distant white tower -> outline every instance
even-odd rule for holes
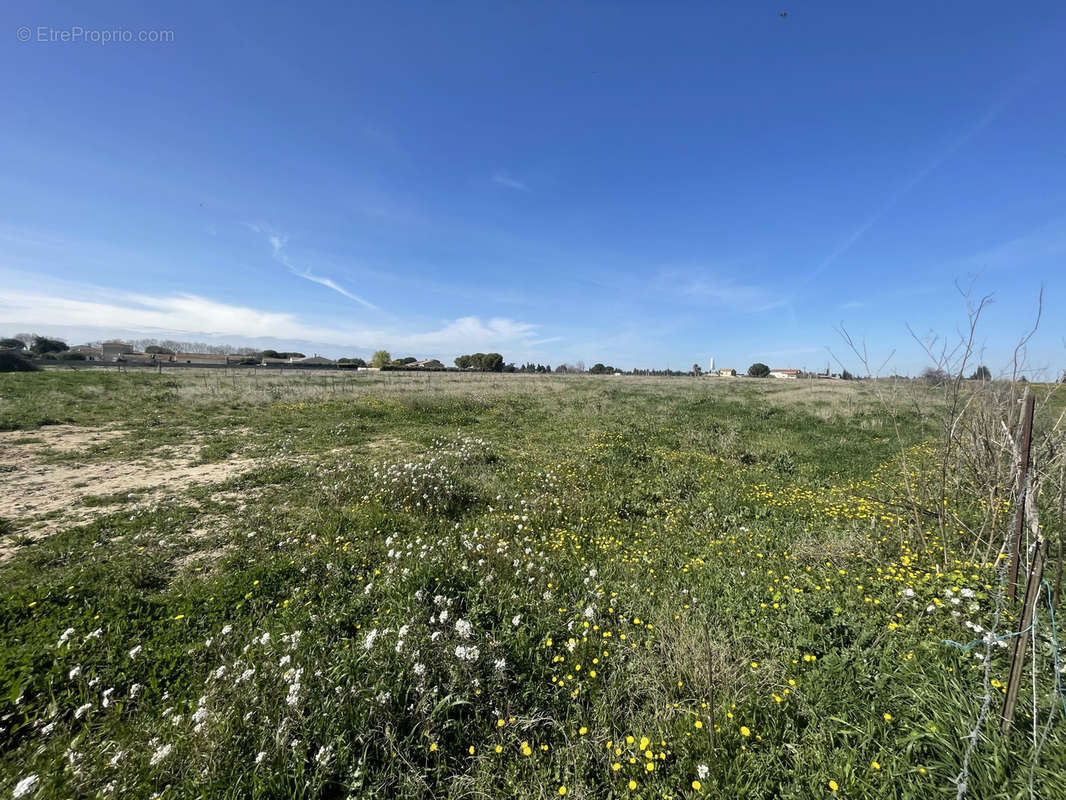
[[[713,356],[710,359],[709,369],[708,371],[712,373],[714,372],[715,368],[715,360]]]

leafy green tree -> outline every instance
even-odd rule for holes
[[[24,350],[26,346],[24,342],[15,338],[4,338],[0,340],[0,349],[12,349],[18,351]]]
[[[380,368],[389,365],[392,360],[389,351],[385,350],[378,350],[373,355],[370,363],[372,367]]]
[[[760,362],[756,362],[749,367],[747,374],[752,377],[766,377],[770,374],[770,369],[767,365]]]
[[[154,354],[173,355],[174,351],[164,346],[152,345],[145,348],[145,353],[150,354]]]
[[[986,365],[980,365],[970,377],[971,380],[990,381],[992,378],[990,370]]]
[[[456,357],[454,361],[457,367],[461,369],[473,369],[483,371],[488,371],[501,372],[504,368],[504,363],[503,356],[498,353],[475,353]]]
[[[36,371],[40,368],[29,360],[24,357],[17,351],[13,349],[0,351],[0,372],[21,372]]]
[[[702,368],[698,363],[694,363],[693,368],[693,374],[696,376],[702,376]]]
[[[35,336],[31,350],[35,353],[41,355],[48,353],[55,353],[64,351],[68,349],[67,345],[64,341],[41,336]]]

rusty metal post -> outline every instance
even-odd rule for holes
[[[1035,398],[1032,394],[1027,393],[1022,434],[1020,444],[1020,459],[1017,488],[1017,506],[1011,545],[1010,566],[1008,586],[1008,597],[1012,601],[1016,598],[1020,556],[1021,539],[1025,513],[1025,498],[1029,468]]]
[[[1029,635],[1040,593],[1043,568],[1047,542],[1042,536],[1038,538],[1023,604],[1023,611],[1019,629],[1021,633],[1015,637],[1013,654],[1002,715],[1001,732],[1006,735],[1011,725],[1021,681]]]

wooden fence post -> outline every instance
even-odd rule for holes
[[[1030,458],[1033,418],[1035,398],[1032,393],[1027,393],[1022,435],[1020,445],[1020,459],[1017,488],[1017,505],[1013,535],[1011,542],[1011,558],[1008,587],[1008,597],[1012,601],[1016,598],[1020,556],[1021,537],[1025,513],[1025,499]]]
[[[1015,637],[1014,648],[1002,715],[1001,731],[1005,735],[1011,726],[1021,680],[1028,640],[1036,606],[1039,601],[1043,568],[1047,542],[1041,535],[1037,541],[1032,565],[1023,602],[1023,611],[1019,629],[1020,633]]]

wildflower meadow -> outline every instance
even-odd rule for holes
[[[937,392],[913,389],[906,399],[883,383],[527,375],[357,375],[224,372],[122,373],[86,370],[0,375],[4,494],[14,498],[42,471],[65,469],[64,504],[42,513],[23,507],[0,518],[0,797],[233,798],[489,797],[660,798],[956,798],[962,789],[973,798],[1066,797],[1066,710],[1061,689],[1066,656],[1043,607],[1012,728],[1002,734],[999,719],[1018,604],[1002,600],[999,541],[1014,521],[1009,489],[987,502],[962,489],[936,495],[940,514],[916,515],[910,499],[941,478]],[[180,458],[204,477],[99,489],[98,478],[120,468],[162,476]],[[1037,500],[1044,530],[1061,544],[1061,500],[1048,491]],[[47,436],[54,429],[103,431],[93,443],[72,449]],[[1043,399],[1036,429],[1048,430],[1063,403],[1036,386]],[[1050,595],[1060,552],[1053,545],[1047,572]]]

